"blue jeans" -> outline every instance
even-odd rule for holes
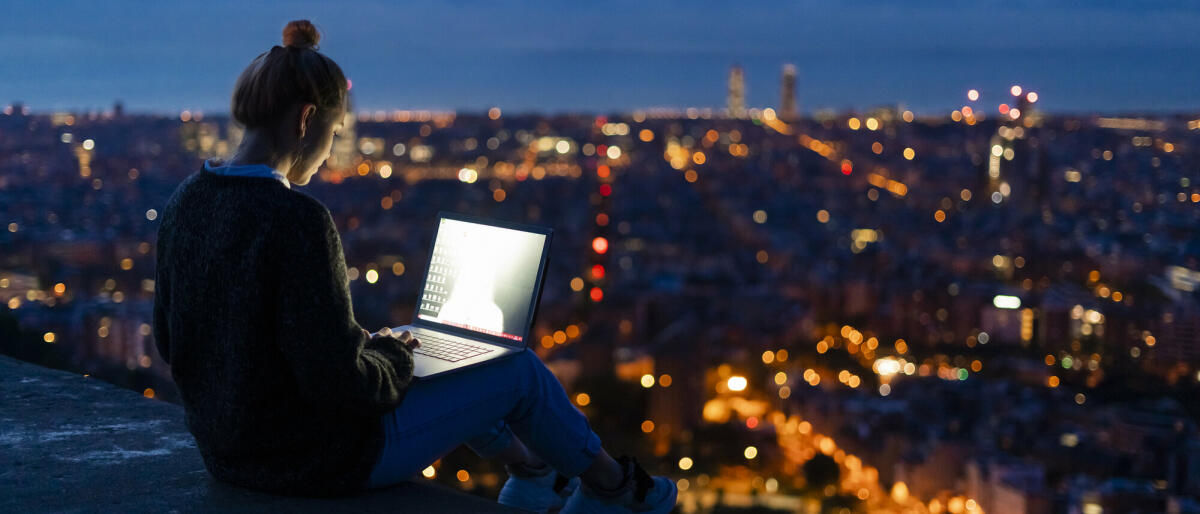
[[[569,400],[560,382],[532,350],[523,352],[468,369],[413,382],[400,405],[381,419],[386,441],[381,455],[370,477],[369,488],[388,486],[416,477],[420,471],[464,442],[482,458],[491,458],[509,445],[514,434],[536,455],[566,477],[578,476],[590,466],[601,449],[599,437],[593,432],[585,416]]]

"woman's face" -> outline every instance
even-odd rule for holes
[[[340,111],[329,115],[313,114],[314,118],[303,139],[303,145],[306,150],[287,173],[288,179],[295,185],[306,185],[324,162],[329,158],[335,133],[343,129],[344,109]]]

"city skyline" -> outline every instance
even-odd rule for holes
[[[481,111],[496,105],[510,113],[621,112],[660,107],[722,107],[728,67],[739,64],[745,70],[747,107],[778,107],[780,67],[790,62],[798,66],[797,99],[803,115],[826,109],[842,111],[901,105],[919,114],[945,114],[963,104],[966,89],[980,89],[984,101],[999,100],[1013,83],[1041,92],[1047,112],[1173,112],[1193,110],[1200,104],[1200,71],[1175,65],[1200,47],[1200,38],[1188,30],[1200,19],[1200,9],[1160,2],[1140,6],[1134,18],[1127,7],[1109,1],[1085,6],[987,2],[948,9],[924,3],[899,7],[883,2],[804,3],[788,6],[693,4],[515,5],[505,3],[472,5],[469,17],[437,4],[359,4],[350,10],[316,4],[243,6],[229,1],[207,6],[137,6],[122,3],[99,6],[69,1],[49,10],[28,2],[12,5],[0,41],[0,75],[7,78],[4,102],[21,101],[36,111],[104,109],[121,99],[129,112],[169,112],[192,108],[216,114],[226,111],[234,78],[254,56],[278,43],[278,32],[287,19],[309,17],[326,33],[321,49],[340,63],[355,83],[356,108]]]

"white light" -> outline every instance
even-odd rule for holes
[[[85,150],[92,150],[94,147],[94,140],[90,139],[85,139],[87,140],[83,141],[82,146]]]
[[[478,174],[475,170],[468,168],[460,168],[458,175],[458,179],[465,183],[473,183],[478,179]]]
[[[1022,92],[1022,88],[1018,85],[1015,85],[1011,87],[1010,91],[1013,96],[1020,96]]]
[[[1018,309],[1021,305],[1021,301],[1019,297],[1008,295],[996,295],[993,300],[993,303],[995,307],[1003,309]]]
[[[728,388],[733,391],[741,391],[745,389],[747,385],[747,379],[742,376],[733,376],[728,379],[727,384]]]
[[[618,159],[621,155],[621,149],[616,146],[609,146],[607,149],[607,157],[611,159]]]
[[[565,140],[560,140],[556,143],[555,148],[559,154],[566,154],[570,148],[570,144]]]
[[[974,89],[970,89],[967,94],[967,98],[971,101],[976,101],[978,100],[980,95],[978,91]]]
[[[154,221],[157,217],[158,212],[154,209],[150,209],[146,211],[146,216],[147,220]]]
[[[901,370],[901,365],[899,361],[890,357],[876,359],[874,366],[876,372],[882,376],[889,376],[894,375]]]

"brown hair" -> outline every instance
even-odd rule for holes
[[[346,106],[348,82],[339,66],[331,59],[316,51],[321,35],[309,20],[296,20],[286,24],[282,34],[283,46],[277,45],[255,58],[237,79],[231,101],[231,112],[234,119],[246,128],[272,127],[280,123],[290,108],[307,103],[315,104],[321,117],[325,117]]]

